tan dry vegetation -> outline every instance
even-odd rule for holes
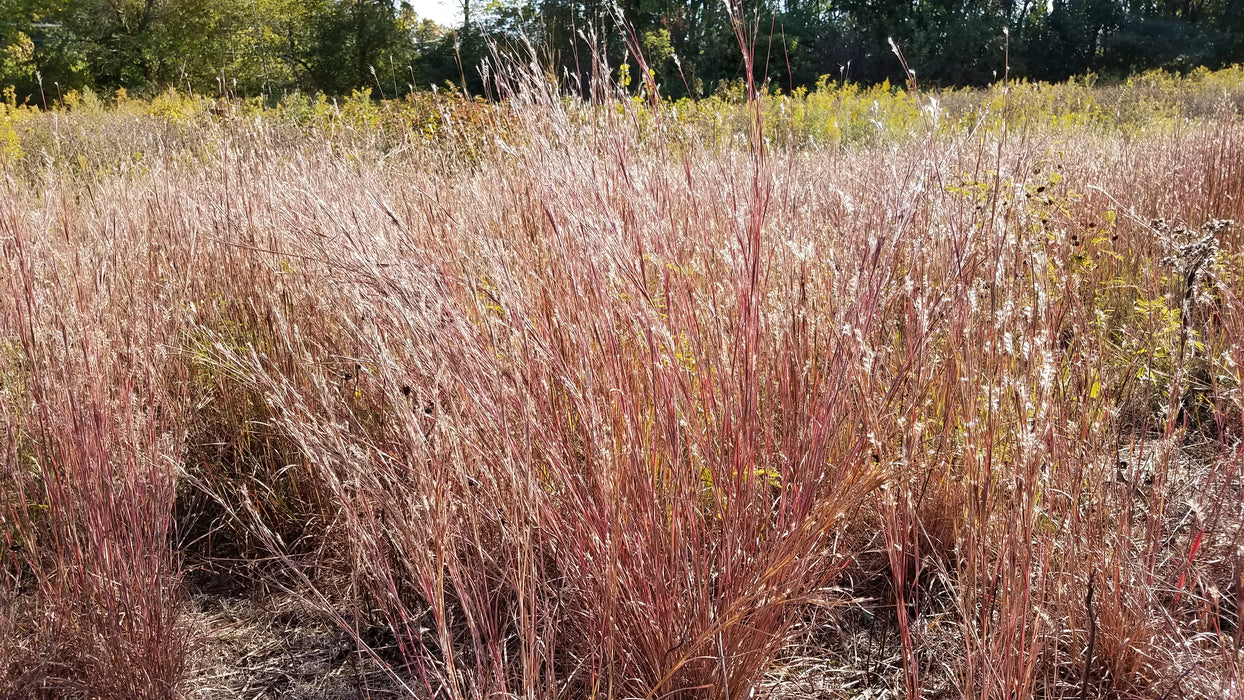
[[[0,424],[3,428],[0,688],[7,697],[333,697],[375,691],[429,697],[866,697],[893,696],[1214,698],[1241,695],[1242,475],[1240,367],[1244,362],[1244,250],[1236,221],[1244,215],[1244,122],[1229,114],[1155,134],[941,133],[851,152],[699,148],[671,117],[640,138],[626,106],[601,107],[595,120],[534,87],[508,103],[508,141],[412,145],[399,152],[335,147],[331,139],[283,137],[263,121],[226,120],[195,140],[192,153],[160,140],[140,166],[84,173],[62,165],[8,177],[0,201],[3,301],[0,305]]]

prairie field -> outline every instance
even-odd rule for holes
[[[944,94],[826,85],[811,93],[670,103],[616,91],[589,102],[561,94],[537,69],[504,69],[494,102],[441,93],[391,101],[288,99],[275,106],[168,93],[150,100],[74,96],[51,111],[4,106],[0,134],[0,696],[8,698],[646,698],[1244,698],[1244,228],[1244,82],[1240,71],[1145,79],[1119,88],[1015,84]]]

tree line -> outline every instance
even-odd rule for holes
[[[781,90],[813,85],[823,76],[866,83],[904,78],[890,41],[899,46],[923,85],[981,85],[1009,76],[1054,81],[1090,72],[1113,77],[1156,68],[1179,70],[1244,62],[1244,15],[1233,0],[488,0],[460,0],[461,24],[446,28],[419,17],[408,3],[389,0],[6,0],[0,11],[0,86],[13,85],[8,99],[39,104],[71,89],[154,91],[172,86],[202,92],[277,97],[293,90],[338,95],[365,88],[389,97],[448,83],[477,92],[484,87],[478,64],[493,53],[537,47],[542,59],[569,85],[588,90],[596,56],[616,70],[624,63],[634,72],[637,49],[664,94],[703,96],[737,83],[744,71],[735,22],[750,43],[760,75]]]

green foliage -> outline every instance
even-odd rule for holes
[[[482,4],[462,0],[463,26],[448,30],[418,16],[408,2],[385,0],[10,0],[0,11],[0,85],[14,85],[19,103],[42,105],[69,89],[128,90],[152,95],[168,87],[215,95],[263,95],[270,105],[292,90],[342,96],[370,87],[376,97],[393,97],[448,82],[475,95],[487,89],[478,67],[494,48],[527,61],[528,41],[566,86],[585,93],[596,88],[594,60],[601,58],[614,70],[623,63],[646,67],[664,96],[701,98],[741,81],[745,65],[725,4],[711,0],[628,0],[613,6],[596,0],[495,0]],[[1228,0],[1187,3],[1136,3],[1119,0],[1060,0],[1016,3],[997,0],[939,0],[914,4],[887,0],[776,3],[762,0],[738,6],[740,20],[750,28],[757,81],[790,91],[814,87],[824,74],[843,82],[906,84],[908,79],[891,48],[898,45],[922,86],[984,86],[1006,77],[1055,82],[1092,72],[1114,78],[1154,69],[1189,71],[1201,66],[1221,68],[1244,60],[1244,21]]]
[[[366,85],[381,89],[389,96],[410,91],[417,48],[436,30],[419,21],[408,4],[397,6],[385,0],[22,0],[0,9],[0,84],[14,84],[19,100],[41,105],[40,78],[45,89],[94,87],[109,90],[121,87],[151,94],[170,86],[211,94],[270,94],[298,89],[344,94]]]

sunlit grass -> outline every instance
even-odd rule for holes
[[[916,99],[896,89],[829,85],[792,99],[770,94],[754,110],[726,99],[654,107],[626,96],[595,106],[568,99],[538,77],[511,72],[501,104],[441,95],[391,103],[291,99],[276,108],[176,96],[106,105],[83,98],[54,115],[12,108],[0,130],[6,180],[0,199],[0,420],[6,444],[0,475],[0,633],[0,692],[6,696],[173,697],[196,683],[185,671],[195,643],[181,604],[206,568],[236,569],[233,595],[292,590],[349,632],[359,653],[389,670],[391,687],[422,697],[741,697],[798,692],[773,679],[812,656],[851,671],[833,698],[870,686],[905,695],[1164,697],[1223,697],[1240,691],[1244,268],[1239,221],[1244,203],[1243,133],[1233,73],[1145,78],[1122,88],[1020,85]],[[878,635],[900,670],[893,674],[842,642]],[[767,147],[746,137],[759,113]]]

